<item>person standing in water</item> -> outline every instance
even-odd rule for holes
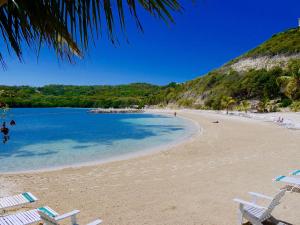
[[[2,126],[1,131],[3,134],[3,142],[4,144],[9,140],[9,136],[8,133],[9,135],[9,130],[6,126],[6,122],[3,122]]]
[[[175,118],[177,115],[176,110],[174,113]]]

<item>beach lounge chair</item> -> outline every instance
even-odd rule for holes
[[[0,217],[0,225],[29,225],[38,223],[41,219],[40,214],[39,216],[39,211],[41,211],[48,214],[50,216],[54,217],[58,216],[58,213],[46,206],[42,207],[40,207],[40,208],[22,212],[16,213],[17,214],[8,215]]]
[[[71,225],[78,225],[76,218],[76,215],[81,212],[79,210],[75,210],[68,213],[58,216],[54,217],[43,211],[39,211],[40,216],[45,225],[59,225],[61,220],[63,220],[67,218],[70,218],[71,220]],[[102,220],[98,219],[96,219],[96,220],[92,222],[87,224],[88,225],[97,225],[102,223]]]
[[[292,192],[295,189],[300,189],[300,178],[296,177],[283,176],[279,176],[273,179],[273,181],[277,182],[281,182],[286,183],[292,187],[290,191]]]
[[[300,176],[300,170],[295,170],[291,172],[290,171],[289,175],[296,176]]]
[[[270,197],[262,194],[251,192],[248,193],[252,196],[252,200],[253,201],[249,202],[239,199],[234,199],[235,202],[239,203],[239,218],[238,222],[239,224],[243,224],[243,220],[244,218],[250,222],[254,225],[262,225],[262,222],[270,218],[271,218],[271,214],[275,207],[279,204],[281,199],[284,195],[286,191],[287,190],[283,189],[274,197]],[[265,199],[269,201],[270,202],[268,206],[266,207],[259,205],[256,203],[258,199]]]
[[[10,215],[0,217],[0,225],[30,225],[35,224],[43,220],[44,224],[51,225],[58,224],[58,221],[60,221],[67,218],[71,218],[71,224],[73,225],[77,225],[76,220],[76,216],[79,212],[79,210],[75,210],[69,213],[64,214],[60,215],[49,207],[48,206],[44,206],[37,209],[35,209]],[[95,220],[93,223],[87,224],[90,225],[97,225],[101,223],[103,221],[99,220]]]
[[[19,206],[19,207],[26,204],[35,202],[38,200],[34,195],[29,192],[26,192],[24,193],[12,196],[4,197],[0,198],[0,213],[2,213],[7,209]]]

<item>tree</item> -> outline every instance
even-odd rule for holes
[[[118,18],[120,28],[125,35],[126,22],[126,10],[134,19],[139,30],[143,29],[137,13],[138,9],[142,9],[166,22],[173,22],[172,12],[181,11],[181,7],[178,0],[132,0],[128,1],[118,0],[114,1],[110,0],[36,0],[32,1],[16,0],[0,0],[0,25],[2,38],[9,52],[13,51],[21,61],[22,59],[22,50],[25,44],[31,48],[39,50],[42,44],[46,44],[55,51],[60,58],[66,58],[72,62],[74,54],[81,57],[88,46],[89,42],[93,41],[95,34],[101,35],[103,31],[107,31],[108,37],[113,43],[117,42],[115,27],[116,22]],[[5,67],[5,65],[2,52],[0,52],[0,60]]]
[[[270,104],[270,103],[269,99],[265,97],[266,98],[264,98],[258,103],[257,108],[258,112],[269,112]]]
[[[227,109],[226,110],[227,115],[229,113],[229,109],[231,109],[236,102],[232,97],[227,96],[223,96],[221,100],[221,106],[223,109]]]
[[[244,113],[247,113],[251,106],[250,102],[246,100],[243,100],[240,104],[241,109],[244,111],[246,112]]]
[[[295,112],[296,112],[300,111],[300,102],[299,101],[297,102],[293,102],[291,105],[291,110]]]
[[[289,75],[287,76],[282,76],[277,79],[277,84],[281,87],[281,91],[288,97],[293,100],[294,100],[300,97],[300,60],[293,60],[289,62],[288,67],[288,71]]]

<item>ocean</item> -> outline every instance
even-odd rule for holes
[[[130,114],[94,114],[88,113],[88,109],[60,108],[28,108],[24,109],[11,109],[5,121],[16,120],[16,126],[8,126],[10,130],[9,134],[10,138],[5,144],[0,141],[0,172],[7,172],[30,171],[58,168],[92,163],[103,162],[132,155],[159,148],[165,145],[169,145],[189,137],[196,132],[197,128],[191,121],[169,115],[152,114],[148,113]]]

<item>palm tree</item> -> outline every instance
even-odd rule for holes
[[[300,88],[300,60],[292,60],[288,65],[288,71],[290,75],[288,76],[282,76],[277,79],[277,84],[281,87],[281,91],[288,97],[293,100],[299,98],[300,96],[300,92],[299,94]]]
[[[270,102],[268,98],[263,98],[257,105],[257,111],[260,112],[269,112],[270,106],[271,106]]]
[[[244,113],[247,113],[251,106],[250,102],[246,100],[243,100],[240,104],[241,109],[244,111],[246,112]]]
[[[127,19],[126,10],[135,21],[138,29],[142,31],[142,26],[138,16],[138,10],[144,10],[168,23],[173,21],[172,12],[181,11],[182,8],[178,0],[114,0],[46,0],[36,0],[32,1],[20,0],[0,0],[0,26],[2,38],[8,52],[14,52],[21,61],[22,55],[23,43],[37,51],[37,54],[42,45],[47,45],[54,50],[61,59],[67,58],[72,63],[74,54],[81,57],[88,47],[88,43],[92,42],[95,35],[101,35],[103,31],[107,32],[108,36],[112,43],[116,43],[118,39],[115,30],[116,20],[125,35]],[[0,60],[5,67],[3,52],[0,52]]]
[[[232,97],[224,96],[223,96],[221,100],[221,105],[223,109],[227,109],[226,110],[227,115],[229,113],[229,109],[233,108],[232,107],[236,102]]]

